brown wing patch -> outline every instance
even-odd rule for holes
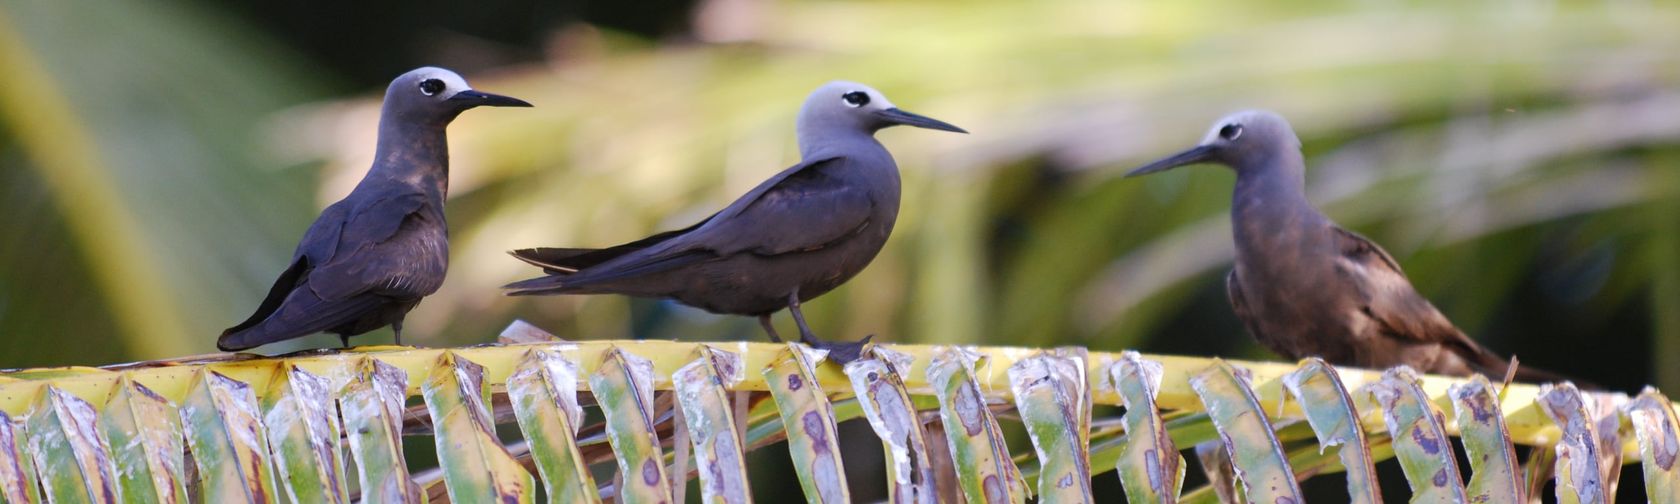
[[[1378,245],[1355,233],[1334,227],[1341,254],[1338,264],[1357,285],[1366,302],[1361,310],[1381,327],[1384,333],[1402,341],[1443,343],[1460,348],[1472,356],[1489,353],[1452,324],[1438,309],[1416,291],[1394,259]]]

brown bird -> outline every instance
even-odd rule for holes
[[[1307,201],[1304,191],[1304,162],[1297,136],[1284,118],[1266,111],[1242,111],[1220,119],[1199,145],[1131,171],[1128,178],[1192,164],[1211,163],[1225,165],[1237,173],[1231,210],[1236,256],[1235,266],[1227,277],[1227,292],[1234,312],[1253,336],[1269,350],[1293,359],[1316,356],[1334,364],[1384,369],[1403,364],[1423,372],[1452,375],[1485,374],[1497,380],[1504,377],[1511,362],[1478,344],[1461,331],[1412,286],[1396,261],[1376,243],[1338,226]],[[1523,381],[1562,381],[1556,374],[1524,367],[1515,373]]]
[[[890,153],[872,136],[880,129],[899,125],[966,133],[956,126],[899,109],[876,90],[855,82],[835,81],[820,87],[807,98],[795,125],[803,161],[778,173],[717,213],[688,228],[660,233],[637,241],[601,249],[541,248],[512,251],[516,258],[544,269],[544,276],[507,285],[509,295],[614,294],[670,299],[715,313],[755,316],[772,341],[781,341],[770,321],[771,313],[789,309],[806,344],[829,350],[829,359],[842,363],[857,359],[869,338],[853,342],[832,342],[818,339],[807,325],[800,304],[832,290],[862,271],[882,248],[894,227],[902,193],[897,166]]]
[[[349,337],[391,325],[399,345],[405,314],[442,285],[447,267],[448,244],[443,205],[448,183],[447,125],[463,111],[481,106],[530,107],[529,102],[474,90],[458,74],[442,68],[423,67],[398,76],[388,87],[382,107],[374,165],[347,197],[326,208],[300,239],[290,265],[277,279],[265,299],[247,320],[221,333],[216,346],[225,351],[235,351],[321,332],[337,333],[347,348]]]

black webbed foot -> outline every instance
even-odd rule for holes
[[[845,342],[828,342],[809,336],[801,338],[803,343],[814,348],[826,350],[828,359],[842,365],[858,360],[861,356],[863,351],[874,336],[869,335],[857,341]]]

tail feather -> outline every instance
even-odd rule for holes
[[[533,278],[511,283],[501,286],[507,291],[505,295],[514,296],[542,295],[563,293],[567,286],[565,282],[566,275],[551,275]]]
[[[569,248],[532,248],[514,250],[507,252],[512,256],[528,264],[542,268],[548,273],[553,274],[574,272],[590,264],[589,258],[584,256],[601,251],[603,249]]]
[[[329,330],[354,321],[380,306],[386,299],[373,294],[361,294],[347,299],[328,301],[317,296],[306,286],[300,286],[287,297],[281,307],[268,317],[254,324],[237,326],[224,331],[217,341],[218,348],[224,351],[237,351]]]
[[[503,286],[509,296],[533,295],[599,293],[620,292],[621,284],[615,287],[615,283],[669,270],[715,257],[710,252],[692,251],[667,257],[644,258],[640,261],[627,264],[615,264],[608,267],[585,270],[574,273],[560,273],[511,283]]]
[[[292,290],[297,287],[309,268],[307,258],[299,257],[276,279],[269,292],[254,313],[244,321],[224,331],[223,335],[242,331],[255,326],[272,316],[279,309]]]
[[[533,248],[513,250],[508,253],[529,264],[544,268],[546,272],[551,274],[570,273],[598,265],[627,254],[645,249],[698,228],[711,219],[709,218],[687,228],[659,233],[634,241],[610,247],[597,249],[581,248]]]

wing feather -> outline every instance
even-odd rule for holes
[[[558,277],[533,279],[508,285],[512,289],[534,294],[655,273],[713,258],[748,253],[769,256],[820,249],[866,227],[874,205],[865,188],[847,183],[830,170],[845,170],[844,157],[827,157],[790,167],[765,182],[707,220],[688,229],[658,234],[643,240],[600,251],[581,252],[576,249],[550,249],[546,252],[515,252],[516,257],[545,268]]]
[[[392,297],[417,298],[430,294],[440,287],[447,259],[447,235],[443,222],[431,222],[435,217],[428,214],[428,197],[418,193],[406,193],[376,200],[354,210],[342,227],[336,254],[309,273],[309,285],[323,300],[344,299],[366,292],[373,292]]]
[[[308,257],[297,257],[293,262],[275,281],[269,292],[254,313],[246,320],[224,331],[222,336],[236,333],[255,326],[266,319],[279,309],[292,290],[296,288],[309,269]]]
[[[1349,273],[1348,277],[1354,279],[1366,303],[1365,312],[1395,337],[1416,342],[1436,342],[1461,345],[1477,353],[1487,352],[1456,327],[1435,307],[1417,292],[1396,261],[1378,245],[1355,233],[1338,227],[1332,227],[1341,255],[1338,265]]]

